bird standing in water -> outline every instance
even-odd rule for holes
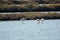
[[[25,18],[21,18],[22,23],[23,23],[24,19]]]
[[[42,22],[43,24],[44,18],[41,18],[40,22],[41,20],[41,24]]]
[[[37,19],[37,24],[40,24],[40,19]]]

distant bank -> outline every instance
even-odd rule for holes
[[[0,12],[33,12],[46,11],[60,11],[60,4],[0,4]]]
[[[44,13],[40,12],[21,12],[19,13],[20,12],[17,13],[13,14],[15,13],[7,14],[0,14],[0,19],[1,21],[6,20],[20,20],[21,18],[25,18],[27,20],[32,20],[44,18],[45,19],[60,19],[60,13],[54,13],[48,12],[46,13],[42,12]]]

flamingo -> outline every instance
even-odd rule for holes
[[[40,23],[40,19],[36,19],[38,24]]]
[[[21,18],[22,23],[23,23],[24,19],[25,18]]]
[[[41,18],[40,22],[41,21],[43,24],[44,18]]]

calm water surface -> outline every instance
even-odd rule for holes
[[[60,20],[45,20],[43,23],[37,24],[37,21],[35,20],[27,20],[29,21],[25,20],[22,24],[22,21],[0,21],[0,40],[60,40]]]

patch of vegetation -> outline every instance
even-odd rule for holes
[[[60,19],[60,14],[56,13],[49,13],[45,14],[45,13],[33,12],[27,12],[25,13],[21,14],[23,13],[17,14],[12,14],[14,13],[10,14],[0,14],[0,20],[20,20],[21,18],[25,18],[27,20],[32,20],[44,18],[47,19]]]
[[[13,4],[11,5],[6,4],[4,5],[5,4],[0,4],[0,12],[29,12],[33,11],[31,12],[38,11],[60,11],[60,5],[58,6],[59,5],[53,6],[55,5],[51,6],[53,5],[49,6],[36,6],[38,5],[35,6],[30,4],[28,5],[23,6],[19,5],[17,6]]]

